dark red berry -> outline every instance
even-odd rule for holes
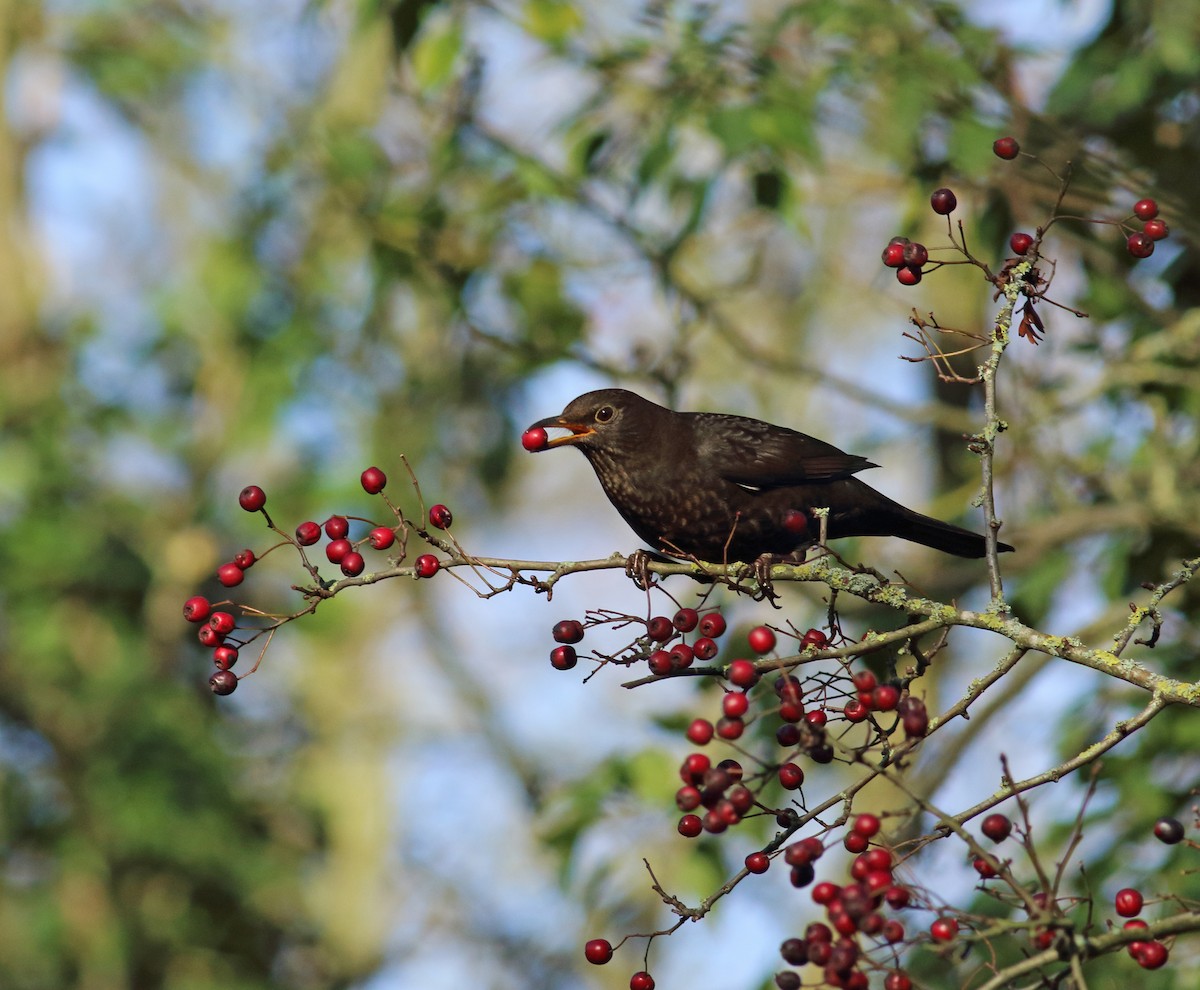
[[[253,551],[247,548],[240,551],[233,557],[233,563],[243,571],[249,569],[256,562],[257,558]]]
[[[930,927],[930,933],[935,941],[944,942],[948,942],[953,941],[957,934],[959,927],[957,922],[954,918],[948,917],[941,917],[934,921]]]
[[[673,626],[679,631],[685,633],[690,632],[696,628],[699,622],[699,614],[695,609],[689,608],[682,608],[678,610],[673,619]]]
[[[742,719],[725,716],[718,720],[716,727],[716,733],[723,739],[731,741],[740,738],[743,733],[745,728],[745,724]]]
[[[452,525],[453,517],[451,510],[443,504],[438,503],[432,506],[429,510],[429,522],[432,527],[442,530],[448,529]]]
[[[696,787],[689,785],[685,785],[676,792],[675,799],[678,810],[686,812],[691,811],[698,807],[701,803],[702,798],[701,791]]]
[[[631,975],[630,982],[630,990],[655,990],[655,982],[652,976],[646,971],[640,971]]]
[[[652,673],[659,676],[664,676],[670,673],[675,669],[673,657],[671,653],[665,650],[656,650],[648,657],[648,665]]]
[[[213,660],[215,665],[220,669],[227,669],[231,668],[236,664],[239,654],[237,649],[226,645],[222,645],[215,648],[213,652]]]
[[[955,194],[951,189],[943,187],[936,190],[931,194],[930,200],[932,209],[936,214],[943,215],[947,215],[954,211],[957,206],[957,200]]]
[[[199,642],[205,647],[212,648],[221,645],[225,637],[224,635],[216,631],[209,625],[202,625],[197,634]]]
[[[386,474],[377,467],[373,466],[364,470],[360,477],[360,481],[363,488],[368,494],[376,494],[385,488],[387,481]]]
[[[331,540],[337,540],[347,537],[349,530],[349,522],[345,517],[337,515],[333,515],[324,523],[324,531],[327,537]]]
[[[614,952],[609,941],[604,939],[592,939],[585,944],[585,959],[594,965],[603,965],[610,961]]]
[[[1010,236],[1010,247],[1014,254],[1019,255],[1024,255],[1032,246],[1034,242],[1034,238],[1027,233],[1021,232],[1016,232]]]
[[[213,693],[220,696],[225,696],[230,694],[237,688],[238,678],[231,670],[223,669],[215,672],[209,679],[209,684]]]
[[[801,640],[800,645],[802,650],[810,648],[819,649],[823,649],[828,646],[828,636],[821,630],[814,628],[810,628],[805,633]]]
[[[1016,158],[1020,152],[1020,147],[1016,139],[1010,136],[1006,136],[998,139],[993,144],[993,151],[996,156],[1005,160],[1012,160]]]
[[[679,822],[677,828],[679,834],[689,838],[693,838],[701,834],[703,830],[703,822],[701,818],[694,814],[687,814],[682,817]]]
[[[1142,233],[1134,233],[1127,238],[1127,249],[1130,255],[1136,258],[1141,259],[1147,258],[1153,254],[1155,243],[1151,238]]]
[[[1144,198],[1134,204],[1133,211],[1138,220],[1147,221],[1155,219],[1158,215],[1158,205],[1154,199]]]
[[[577,654],[574,648],[569,645],[562,645],[552,650],[550,656],[550,660],[553,667],[559,670],[568,670],[574,668],[577,662]]]
[[[775,974],[774,980],[777,990],[799,990],[802,986],[802,981],[799,974],[790,970],[784,970]]]
[[[838,898],[841,892],[841,888],[831,882],[825,881],[814,886],[811,893],[812,900],[817,904],[822,905],[828,905]]]
[[[854,673],[852,679],[856,692],[871,692],[877,686],[878,682],[876,676],[872,671],[865,670]]]
[[[826,712],[822,709],[816,709],[808,711],[804,714],[805,721],[814,728],[821,728],[827,724],[828,717]]]
[[[777,743],[782,747],[786,749],[790,749],[799,745],[801,738],[801,734],[799,728],[794,724],[785,724],[776,729],[776,735]]]
[[[1176,844],[1184,839],[1185,831],[1184,826],[1177,819],[1170,817],[1163,817],[1156,822],[1153,830],[1155,837],[1165,844],[1171,845]]]
[[[884,990],[912,990],[913,986],[912,980],[904,970],[897,969],[889,972],[884,981]]]
[[[1123,888],[1116,893],[1114,900],[1116,912],[1123,917],[1130,918],[1136,916],[1141,912],[1144,902],[1143,896],[1138,890],[1131,888]]]
[[[856,723],[864,721],[869,715],[869,708],[856,698],[846,704],[843,711],[845,718],[852,723]]]
[[[217,571],[217,579],[224,587],[233,587],[239,585],[244,579],[244,572],[236,563],[230,562],[220,566]]]
[[[188,622],[197,623],[205,621],[211,615],[211,605],[208,599],[202,596],[193,596],[186,601],[183,607],[183,615]]]
[[[803,769],[794,763],[786,763],[779,768],[778,775],[781,786],[789,790],[793,790],[799,788],[804,783],[804,774]]]
[[[923,277],[920,268],[909,266],[905,266],[897,269],[896,275],[897,281],[906,286],[913,286],[919,283]]]
[[[869,842],[868,837],[857,832],[851,831],[844,836],[843,845],[848,851],[854,854],[862,853],[868,848]]]
[[[884,899],[888,905],[894,909],[901,909],[907,906],[911,900],[911,893],[908,888],[899,885],[895,885],[886,889],[884,893]]]
[[[756,684],[760,676],[754,662],[744,659],[737,659],[730,663],[727,673],[728,678],[735,686],[748,689]]]
[[[212,613],[208,625],[219,635],[224,636],[232,632],[236,627],[236,621],[233,615],[227,612],[220,611]]]
[[[339,565],[343,574],[348,577],[355,577],[362,573],[365,568],[365,560],[361,554],[352,550],[343,556]]]
[[[706,719],[698,718],[691,722],[687,730],[686,735],[689,741],[696,745],[705,745],[712,740],[714,732],[714,728],[712,723]]]
[[[695,656],[694,651],[691,646],[684,643],[676,643],[668,652],[672,658],[672,667],[675,669],[685,669],[691,666]]]
[[[746,694],[739,692],[730,692],[725,694],[722,700],[722,708],[723,714],[733,717],[741,717],[745,715],[749,707],[749,700]]]
[[[1166,964],[1169,954],[1168,950],[1164,944],[1157,941],[1149,941],[1142,944],[1134,958],[1142,968],[1150,970],[1159,968]]]
[[[759,626],[752,629],[748,635],[748,642],[751,650],[760,654],[768,653],[775,648],[777,642],[775,633],[769,628],[765,626]]]
[[[715,641],[708,637],[703,636],[693,641],[692,648],[695,658],[701,661],[707,661],[716,657],[719,651],[719,647]]]
[[[876,687],[872,692],[872,706],[878,711],[891,711],[895,709],[899,701],[900,695],[899,689],[889,683]]]
[[[300,524],[296,530],[296,539],[300,546],[309,546],[314,544],[320,539],[321,533],[321,529],[319,525],[312,521],[307,521]]]
[[[919,242],[912,242],[905,246],[904,253],[904,261],[907,266],[919,269],[928,262],[929,258],[928,250],[925,245]]]
[[[572,619],[560,620],[553,628],[552,633],[554,641],[565,644],[574,644],[580,642],[584,637],[584,628],[578,620]]]
[[[807,516],[804,512],[794,509],[790,509],[785,512],[782,521],[782,525],[787,532],[798,537],[806,533],[809,527],[809,521]]]
[[[691,753],[685,760],[680,769],[680,775],[683,782],[693,784],[701,782],[704,776],[712,767],[711,760],[705,755],[701,753]]]
[[[378,550],[383,550],[387,549],[393,545],[395,541],[395,531],[387,527],[380,526],[372,529],[369,535],[369,541],[373,549]]]
[[[903,243],[894,241],[886,246],[882,253],[882,260],[886,267],[899,268],[904,264],[904,254],[905,244]]]
[[[265,493],[261,487],[254,485],[244,487],[239,494],[239,503],[242,508],[249,512],[255,512],[261,510],[265,504],[266,498]]]
[[[521,441],[522,445],[527,451],[534,452],[543,450],[547,447],[548,435],[545,429],[540,427],[532,427],[524,432],[521,437]]]
[[[994,861],[989,858],[981,856],[978,856],[973,859],[972,864],[977,873],[984,879],[988,879],[996,877],[998,873],[998,868]]]
[[[987,816],[981,824],[981,831],[983,835],[993,841],[998,843],[1004,840],[1012,833],[1012,822],[1006,815],[994,813]]]
[[[713,639],[719,638],[727,629],[726,621],[719,612],[709,612],[702,616],[699,622],[698,629],[701,636]]]
[[[745,866],[748,871],[753,874],[761,874],[767,871],[770,865],[770,858],[766,853],[759,851],[747,855],[745,859]]]
[[[671,638],[675,631],[674,626],[669,618],[665,616],[654,616],[647,623],[647,634],[649,638],[657,642],[666,642]]]
[[[780,945],[780,954],[784,961],[790,965],[795,966],[802,966],[808,961],[807,950],[807,945],[803,939],[795,938],[789,938]]]
[[[1169,229],[1165,222],[1160,219],[1153,219],[1146,222],[1143,226],[1143,233],[1152,240],[1156,241],[1164,239],[1169,236]]]
[[[325,552],[330,563],[339,564],[347,554],[353,550],[353,547],[349,540],[344,538],[340,539],[335,539],[326,545]]]
[[[881,830],[881,821],[877,815],[867,813],[858,815],[855,819],[852,826],[853,831],[868,838],[874,837]]]
[[[423,554],[418,556],[414,564],[417,578],[429,578],[436,574],[440,568],[440,563],[437,557],[432,554]]]

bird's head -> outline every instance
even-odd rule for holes
[[[561,414],[540,420],[530,425],[523,435],[523,442],[530,451],[538,451],[566,445],[576,446],[586,454],[602,449],[615,450],[635,445],[652,430],[657,414],[670,412],[631,392],[620,389],[604,389],[583,394],[570,402]],[[544,431],[565,428],[566,434],[550,437]]]

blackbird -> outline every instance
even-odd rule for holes
[[[907,509],[853,476],[877,465],[816,438],[753,418],[723,414],[672,411],[625,389],[604,389],[587,393],[571,401],[561,414],[531,424],[522,441],[533,450],[572,445],[586,456],[609,500],[641,539],[663,554],[712,562],[757,561],[765,555],[785,556],[814,543],[819,535],[819,525],[811,510],[827,506],[827,539],[860,536],[895,536],[961,557],[980,558],[986,554],[984,536]],[[564,428],[570,433],[548,439],[542,429]],[[999,550],[1012,551],[1012,546],[1000,543]]]

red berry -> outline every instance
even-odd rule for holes
[[[559,670],[568,670],[573,668],[577,662],[577,654],[574,648],[569,645],[562,645],[552,650],[550,656],[550,660],[553,667]]]
[[[395,531],[387,527],[380,526],[372,530],[369,535],[369,541],[372,547],[376,550],[383,550],[392,546],[395,541]]]
[[[695,655],[692,647],[684,643],[676,643],[668,652],[672,659],[672,665],[673,669],[685,669],[691,666]]]
[[[205,621],[211,613],[211,605],[208,599],[202,596],[193,596],[186,601],[183,607],[183,615],[188,622],[197,623]]]
[[[934,921],[930,927],[930,933],[934,940],[941,942],[948,942],[953,941],[957,934],[959,927],[957,921],[950,917],[941,917]]]
[[[904,247],[904,260],[906,265],[913,268],[919,269],[928,262],[929,258],[928,250],[925,245],[919,242],[911,242]]]
[[[902,923],[894,919],[888,921],[885,925],[882,933],[884,938],[888,943],[893,944],[905,941],[906,933]]]
[[[787,964],[794,966],[800,966],[805,964],[808,960],[806,943],[803,939],[795,938],[789,938],[780,945],[780,955]]]
[[[1024,255],[1034,243],[1034,238],[1027,233],[1021,232],[1016,232],[1010,236],[1010,249],[1017,255]]]
[[[209,682],[210,687],[213,693],[220,696],[225,696],[230,694],[236,689],[238,682],[238,677],[231,670],[218,670],[210,677]]]
[[[1016,139],[1010,136],[1006,136],[998,139],[993,144],[993,151],[996,156],[1006,160],[1012,160],[1016,158],[1020,151],[1020,147]]]
[[[572,619],[565,619],[555,624],[552,631],[553,638],[556,642],[566,644],[574,644],[580,642],[584,637],[584,628],[578,620]]]
[[[630,981],[630,990],[654,990],[655,986],[655,982],[652,976],[646,971],[639,971],[631,976]]]
[[[894,685],[884,684],[875,688],[872,693],[872,706],[879,711],[890,711],[895,709],[899,701],[900,692]]]
[[[1155,200],[1149,198],[1145,198],[1138,201],[1133,208],[1134,215],[1140,220],[1147,221],[1155,219],[1158,215],[1158,206]]]
[[[745,728],[745,724],[742,719],[725,716],[718,720],[716,727],[716,733],[723,739],[731,741],[740,738],[743,733]]]
[[[853,831],[868,838],[875,836],[880,831],[881,825],[880,819],[875,814],[860,814],[855,819],[852,826]]]
[[[804,717],[806,722],[813,728],[820,728],[826,725],[827,721],[827,713],[822,709],[815,709],[805,713]]]
[[[845,705],[843,712],[847,720],[853,723],[863,722],[870,714],[869,709],[859,699],[853,699]]]
[[[884,980],[884,990],[912,990],[913,986],[912,980],[904,970],[897,969],[890,972]]]
[[[784,970],[775,974],[774,980],[777,990],[800,990],[802,983],[801,977],[793,971],[789,970]]]
[[[913,286],[919,283],[923,277],[920,268],[909,266],[905,266],[897,269],[896,276],[897,280],[903,285],[908,286]]]
[[[1150,970],[1162,967],[1168,960],[1169,953],[1165,945],[1157,941],[1150,941],[1141,944],[1140,951],[1136,954],[1135,959],[1142,968]]]
[[[1165,844],[1173,845],[1179,843],[1184,838],[1185,832],[1184,826],[1176,819],[1171,817],[1163,817],[1156,822],[1153,830],[1155,837]]]
[[[218,668],[223,670],[231,668],[235,665],[239,654],[237,649],[229,646],[222,645],[215,648],[213,652],[213,657],[214,663]]]
[[[708,637],[702,636],[694,641],[692,645],[692,649],[696,658],[702,661],[707,661],[716,657],[719,651],[719,647],[714,640]]]
[[[381,491],[386,486],[387,480],[386,474],[377,467],[373,466],[364,470],[360,477],[360,481],[363,488],[368,494],[376,494]]]
[[[686,736],[693,744],[702,746],[711,741],[714,731],[713,725],[709,720],[698,718],[691,722],[686,732]]]
[[[544,428],[538,427],[532,427],[524,432],[521,437],[522,446],[528,451],[532,452],[541,451],[547,447],[548,434]]]
[[[1122,888],[1115,896],[1114,901],[1116,912],[1123,917],[1132,918],[1141,912],[1144,902],[1143,896],[1138,890],[1131,888]]]
[[[448,529],[452,525],[453,516],[451,510],[443,504],[438,503],[432,506],[429,510],[429,523],[435,528],[442,530]]]
[[[813,628],[809,628],[802,638],[800,644],[802,650],[810,648],[821,649],[825,648],[828,644],[828,637],[823,631]]]
[[[972,864],[977,873],[984,879],[995,878],[998,874],[998,870],[995,862],[988,858],[982,856],[978,856],[973,859]]]
[[[848,851],[854,854],[862,853],[868,848],[869,842],[868,837],[852,830],[844,836],[843,845]]]
[[[333,515],[324,523],[324,532],[329,539],[334,541],[345,538],[348,534],[349,528],[349,522],[345,517],[338,515]]]
[[[749,706],[749,699],[744,693],[738,692],[730,692],[725,694],[722,700],[722,708],[723,714],[733,717],[741,717],[745,715]]]
[[[247,548],[240,551],[234,556],[233,563],[243,571],[249,569],[257,560],[256,556],[252,550]]]
[[[648,665],[652,673],[658,676],[664,676],[671,673],[675,669],[672,654],[665,650],[656,650],[648,657]]]
[[[670,619],[665,616],[656,616],[647,621],[647,634],[650,639],[660,643],[668,641],[676,631]]]
[[[882,253],[882,260],[886,267],[899,268],[904,264],[904,243],[894,241],[886,246]]]
[[[344,557],[354,549],[349,540],[343,538],[341,539],[335,539],[326,545],[325,552],[330,563],[337,564],[341,563]]]
[[[1002,814],[995,813],[987,816],[981,824],[981,831],[984,836],[997,843],[1004,841],[1012,832],[1012,823],[1008,817]]]
[[[346,553],[340,562],[340,568],[343,574],[348,577],[355,577],[362,573],[365,568],[365,560],[361,554],[352,550]]]
[[[691,811],[700,806],[702,799],[702,795],[699,789],[690,785],[685,785],[676,792],[675,799],[677,807],[680,811]]]
[[[682,608],[678,610],[673,619],[673,626],[679,631],[685,633],[690,632],[695,629],[699,621],[699,614],[695,609],[689,608]]]
[[[820,905],[829,905],[837,898],[841,891],[841,888],[830,882],[826,881],[815,885],[812,890],[811,896],[813,901]]]
[[[319,525],[312,521],[307,521],[300,524],[296,530],[296,539],[300,546],[309,546],[314,544],[320,539],[321,533],[321,529]]]
[[[930,200],[932,209],[936,214],[943,215],[947,215],[954,211],[957,205],[957,200],[955,194],[951,189],[942,187],[936,190],[931,194]]]
[[[679,834],[689,838],[693,838],[699,835],[703,830],[703,823],[701,818],[694,814],[688,814],[681,817],[677,827]]]
[[[754,662],[744,659],[738,659],[731,662],[727,672],[728,679],[736,686],[748,689],[754,686],[759,679],[759,674]]]
[[[244,487],[239,494],[239,504],[245,511],[252,512],[259,511],[265,505],[266,497],[265,493],[261,487],[254,485]]]
[[[1133,233],[1127,240],[1127,249],[1130,255],[1139,259],[1143,259],[1152,255],[1154,250],[1154,241],[1143,233]]]
[[[585,956],[588,962],[594,965],[604,965],[612,959],[613,951],[610,941],[603,939],[592,939],[585,944]]]
[[[766,853],[759,851],[747,855],[745,859],[745,866],[748,871],[753,874],[761,874],[767,871],[770,865],[770,858]]]
[[[801,767],[794,763],[789,763],[784,764],[779,768],[778,775],[780,783],[785,789],[792,790],[799,788],[804,783],[804,773]]]
[[[790,749],[799,745],[801,738],[800,729],[794,724],[786,724],[779,727],[776,731],[776,738],[779,745],[785,748]]]
[[[419,555],[414,563],[417,578],[429,578],[436,574],[440,568],[440,563],[436,556],[429,554]]]
[[[899,885],[895,885],[886,889],[884,893],[884,899],[888,905],[894,909],[901,909],[907,906],[911,900],[911,893],[908,888]]]
[[[807,515],[802,511],[794,509],[790,509],[785,512],[782,521],[782,525],[787,532],[798,537],[803,536],[807,531],[809,527],[809,523]]]
[[[1169,229],[1165,222],[1159,219],[1153,219],[1146,222],[1143,227],[1143,233],[1152,240],[1156,241],[1164,239],[1169,236]]]
[[[719,612],[708,612],[699,621],[698,630],[701,636],[713,639],[719,638],[727,629],[726,621]]]
[[[768,653],[775,648],[777,642],[775,633],[769,628],[765,626],[759,626],[752,629],[748,635],[748,642],[751,650],[760,654]]]
[[[881,846],[874,846],[864,854],[866,862],[871,871],[889,872],[893,869],[895,862],[892,852],[888,849]]]
[[[198,631],[198,639],[202,646],[213,648],[220,645],[224,639],[224,635],[217,632],[209,625],[203,625]]]
[[[877,679],[874,673],[868,670],[858,672],[853,675],[852,679],[856,692],[872,692],[878,683]]]
[[[236,563],[230,562],[220,566],[217,571],[217,579],[224,587],[233,587],[239,585],[244,579],[244,572]]]
[[[209,627],[221,636],[229,635],[236,627],[236,622],[232,614],[222,611],[220,612],[214,612],[209,619]]]

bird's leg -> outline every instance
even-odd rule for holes
[[[829,507],[820,507],[812,510],[814,516],[818,519],[819,525],[819,544],[824,548],[827,543]]]
[[[654,579],[649,569],[651,562],[666,560],[665,558],[644,549],[639,548],[627,557],[625,571],[639,589],[645,591],[649,590]]]

